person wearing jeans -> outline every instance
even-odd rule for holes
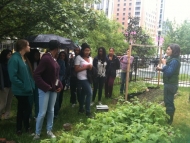
[[[103,104],[101,102],[102,92],[105,82],[106,70],[107,62],[106,51],[104,47],[100,47],[98,50],[98,53],[97,57],[94,58],[93,62],[93,66],[97,69],[98,75],[98,77],[94,79],[93,80],[93,96],[91,106],[94,105],[95,97],[96,99],[97,89],[98,91],[98,101],[99,105]]]
[[[47,115],[47,125],[46,127],[47,131],[47,135],[52,138],[55,138],[55,136],[52,132],[53,123],[54,115],[54,106],[56,101],[57,95],[57,93],[61,91],[63,87],[61,82],[59,78],[59,72],[60,68],[55,58],[57,57],[60,45],[60,43],[56,40],[51,40],[49,43],[49,52],[43,55],[39,64],[34,73],[34,78],[36,83],[38,87],[39,99],[39,111],[36,122],[36,128],[35,135],[33,139],[35,140],[40,138],[41,131],[45,115]]]
[[[117,71],[120,67],[119,59],[114,55],[114,48],[111,48],[109,49],[108,62],[106,70],[106,74],[105,89],[105,97],[107,98],[111,98],[112,96],[113,86],[116,75],[116,69]]]
[[[92,93],[91,85],[87,77],[87,70],[92,70],[92,58],[90,56],[90,46],[88,44],[84,43],[83,43],[81,47],[82,47],[81,52],[80,50],[80,55],[77,56],[75,60],[75,70],[77,73],[78,85],[77,90],[78,88],[79,100],[79,113],[83,113],[84,111],[83,106],[85,101],[86,116],[89,117],[91,117],[90,105],[91,101]]]
[[[125,90],[125,88],[126,84],[125,86],[126,80],[126,74],[128,62],[128,56],[129,50],[127,50],[126,55],[122,56],[119,60],[120,61],[121,73],[121,81],[120,94],[123,94]],[[130,66],[131,66],[134,59],[134,58],[132,55],[130,58]]]
[[[168,120],[168,124],[172,124],[175,111],[174,100],[174,96],[176,93],[178,89],[178,85],[179,77],[180,68],[181,64],[180,63],[180,49],[179,45],[175,44],[170,44],[167,49],[166,52],[166,53],[169,58],[166,60],[167,59],[162,59],[162,61],[163,67],[159,67],[158,65],[157,70],[164,72],[163,73],[164,91],[164,101],[166,109],[166,114],[168,114],[170,118]]]

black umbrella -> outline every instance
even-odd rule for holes
[[[67,48],[72,49],[76,46],[75,45],[70,39],[62,37],[57,35],[51,34],[41,34],[34,36],[30,36],[25,38],[29,43],[31,47],[37,47],[48,48],[48,45],[49,41],[54,40],[58,40],[60,42],[61,46],[61,48]]]

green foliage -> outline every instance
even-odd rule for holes
[[[95,11],[89,7],[84,5],[84,3],[94,3],[96,0],[56,0],[58,1],[50,0],[46,1],[42,0],[22,0],[18,1],[12,0],[5,0],[0,3],[0,11],[1,15],[0,20],[1,21],[0,28],[0,36],[1,38],[9,36],[14,37],[22,38],[29,35],[45,33],[51,33],[60,35],[69,38],[84,37],[89,30],[93,30],[96,25],[96,21],[97,15]]]
[[[144,83],[146,82],[138,81],[136,82],[131,82],[129,83],[129,87],[128,94],[139,93],[140,93],[144,92],[147,88],[146,84]]]
[[[102,12],[98,12],[98,16],[96,28],[87,34],[87,36],[82,39],[79,40],[80,43],[85,42],[86,42],[91,46],[92,50],[92,55],[95,56],[97,55],[97,49],[100,47],[105,47],[106,49],[107,52],[109,48],[114,47],[115,49],[116,54],[123,54],[126,50],[128,47],[128,43],[125,42],[125,38],[123,34],[121,32],[122,26],[117,22],[113,20],[108,19],[104,13]]]
[[[189,42],[190,36],[190,23],[188,21],[184,21],[181,25],[177,25],[175,22],[174,20],[174,22],[167,20],[164,25],[164,33],[162,34],[166,34],[164,36],[164,43],[163,45],[165,50],[169,44],[172,43],[176,43],[180,45],[181,49],[181,53],[184,54],[190,54],[190,40]]]
[[[160,105],[148,102],[144,103],[140,103],[136,98],[133,102],[124,102],[124,98],[121,98],[118,103],[116,109],[108,112],[100,113],[96,114],[96,119],[88,119],[86,124],[80,123],[76,126],[77,129],[75,134],[76,136],[71,135],[65,133],[58,138],[57,142],[66,142],[65,140],[72,143],[76,142],[75,139],[78,139],[78,143],[100,143],[98,142],[105,143],[119,143],[123,142],[134,143],[148,143],[163,142],[168,143],[173,142],[176,136],[180,136],[179,131],[174,131],[172,127],[167,125],[167,120],[168,116],[165,113],[164,108]]]

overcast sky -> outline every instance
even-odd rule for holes
[[[190,0],[165,0],[165,12],[164,19],[166,20],[167,18],[173,21],[175,19],[177,23],[180,23],[186,19],[189,19],[190,21]]]

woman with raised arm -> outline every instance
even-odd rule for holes
[[[168,59],[162,59],[162,61],[163,67],[159,67],[158,65],[157,70],[158,70],[163,72],[163,76],[164,90],[164,101],[166,109],[166,113],[171,117],[168,120],[168,124],[172,124],[173,120],[174,113],[175,111],[174,100],[174,96],[176,93],[178,89],[179,75],[181,63],[180,65],[180,49],[179,45],[175,44],[170,44],[167,49],[166,52]]]

